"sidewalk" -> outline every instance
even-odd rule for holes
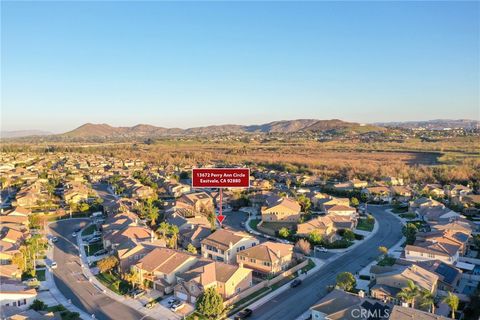
[[[174,313],[165,307],[158,304],[150,310],[144,307],[143,303],[137,300],[129,298],[119,295],[112,291],[108,288],[95,277],[88,266],[88,258],[85,251],[83,242],[82,237],[83,231],[90,225],[87,225],[77,236],[77,245],[78,245],[81,258],[82,269],[85,276],[89,281],[91,283],[104,293],[104,294],[118,302],[128,306],[149,317],[160,320],[175,320],[180,319],[180,316]]]

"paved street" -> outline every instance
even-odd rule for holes
[[[88,223],[89,219],[77,219],[60,221],[49,225],[53,235],[58,237],[59,241],[55,244],[53,256],[58,265],[54,272],[54,277],[55,283],[59,290],[67,299],[71,299],[72,303],[89,314],[95,314],[95,319],[127,319],[138,320],[142,318],[143,314],[108,297],[86,279],[83,274],[81,265],[75,240],[71,235],[74,230]]]
[[[248,213],[247,213],[243,211],[224,211],[223,213],[226,217],[226,218],[223,224],[224,228],[236,231],[245,231],[245,229],[241,224],[241,223],[246,221],[248,217]]]
[[[400,220],[383,210],[388,207],[374,206],[369,206],[369,212],[372,213],[379,223],[379,228],[378,232],[364,243],[351,250],[331,263],[326,265],[314,276],[310,277],[308,281],[302,283],[299,287],[287,290],[260,307],[255,309],[251,319],[274,320],[280,319],[285,320],[292,320],[297,318],[311,306],[327,294],[326,287],[335,283],[335,278],[338,273],[345,271],[355,273],[379,256],[378,247],[383,246],[391,247],[397,243],[402,237]]]

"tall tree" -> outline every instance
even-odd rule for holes
[[[217,292],[215,287],[209,287],[199,297],[196,302],[196,309],[199,313],[203,315],[209,319],[217,319],[221,317],[224,313],[225,309],[223,305],[223,299],[221,295]]]
[[[447,304],[450,307],[451,311],[451,318],[454,319],[455,319],[455,312],[458,308],[459,304],[459,297],[454,294],[450,292],[448,292],[448,294],[443,300],[443,302]]]
[[[411,245],[415,242],[416,236],[416,234],[418,230],[415,224],[411,223],[408,223],[403,229],[402,231],[406,239],[407,244]]]
[[[110,257],[106,257],[98,261],[97,266],[98,267],[100,272],[102,273],[109,272],[111,275],[111,271],[117,266],[119,262],[117,258],[113,256],[108,256]]]
[[[345,291],[352,291],[356,286],[356,282],[355,278],[352,273],[348,272],[342,272],[337,275],[336,280],[336,284],[337,286]]]
[[[419,289],[412,280],[407,280],[407,285],[401,289],[401,290],[397,295],[398,298],[408,303],[410,303],[412,308],[414,308],[415,304],[415,300],[417,296],[419,296],[420,291]]]
[[[425,289],[424,289],[420,291],[420,306],[428,308],[431,313],[434,313],[435,311],[435,295],[433,294],[429,291]]]

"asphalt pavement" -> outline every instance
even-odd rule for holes
[[[355,274],[379,256],[378,247],[381,246],[391,247],[397,243],[402,237],[402,229],[401,222],[391,214],[384,210],[389,206],[369,206],[369,211],[377,220],[379,224],[379,229],[377,233],[360,245],[356,247],[324,266],[313,276],[296,288],[290,288],[263,305],[255,309],[250,319],[261,320],[292,320],[296,319],[327,294],[327,286],[335,284],[335,278],[338,273],[346,271]]]
[[[73,219],[60,221],[50,224],[50,229],[53,236],[57,236],[59,240],[55,243],[53,255],[53,259],[57,262],[58,267],[54,271],[54,281],[59,291],[76,306],[89,314],[94,314],[95,319],[105,320],[108,319],[129,320],[150,319],[139,312],[123,304],[118,302],[104,294],[101,290],[90,283],[83,273],[76,242],[72,235],[75,230],[86,225],[90,219]]]

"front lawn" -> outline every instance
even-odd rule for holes
[[[250,228],[254,229],[252,230],[257,230],[257,226],[260,222],[262,220],[258,219],[254,219],[256,220],[250,220],[249,223]]]
[[[46,280],[45,271],[46,273],[45,269],[38,270],[37,268],[36,272],[36,276],[37,280],[41,281],[45,281]]]
[[[414,213],[403,213],[399,215],[401,216],[399,217],[406,219],[414,219],[416,218],[416,214]]]
[[[97,225],[93,224],[89,226],[83,231],[82,235],[84,236],[87,236],[93,234],[96,230],[96,226]]]
[[[313,260],[309,259],[308,258],[308,263],[305,267],[301,269],[303,274],[304,273],[305,273],[310,270],[314,268],[315,266],[315,264]]]
[[[117,274],[113,273],[98,273],[96,276],[99,281],[101,282],[111,290],[116,293],[120,295],[125,295],[131,288],[130,284],[124,280],[121,279]]]
[[[385,257],[377,263],[377,265],[382,266],[391,266],[395,264],[396,260],[397,259],[389,256],[387,256]]]
[[[369,231],[369,232],[373,230],[375,222],[375,220],[373,219],[366,218],[362,218],[358,220],[357,228],[358,230]]]
[[[91,256],[95,254],[98,251],[104,249],[103,244],[102,242],[98,242],[90,245],[85,245],[85,251],[87,255],[87,256]]]
[[[331,242],[322,242],[322,244],[321,245],[327,249],[342,249],[350,247],[353,243],[354,242],[343,239],[340,239],[342,240],[338,240]]]

